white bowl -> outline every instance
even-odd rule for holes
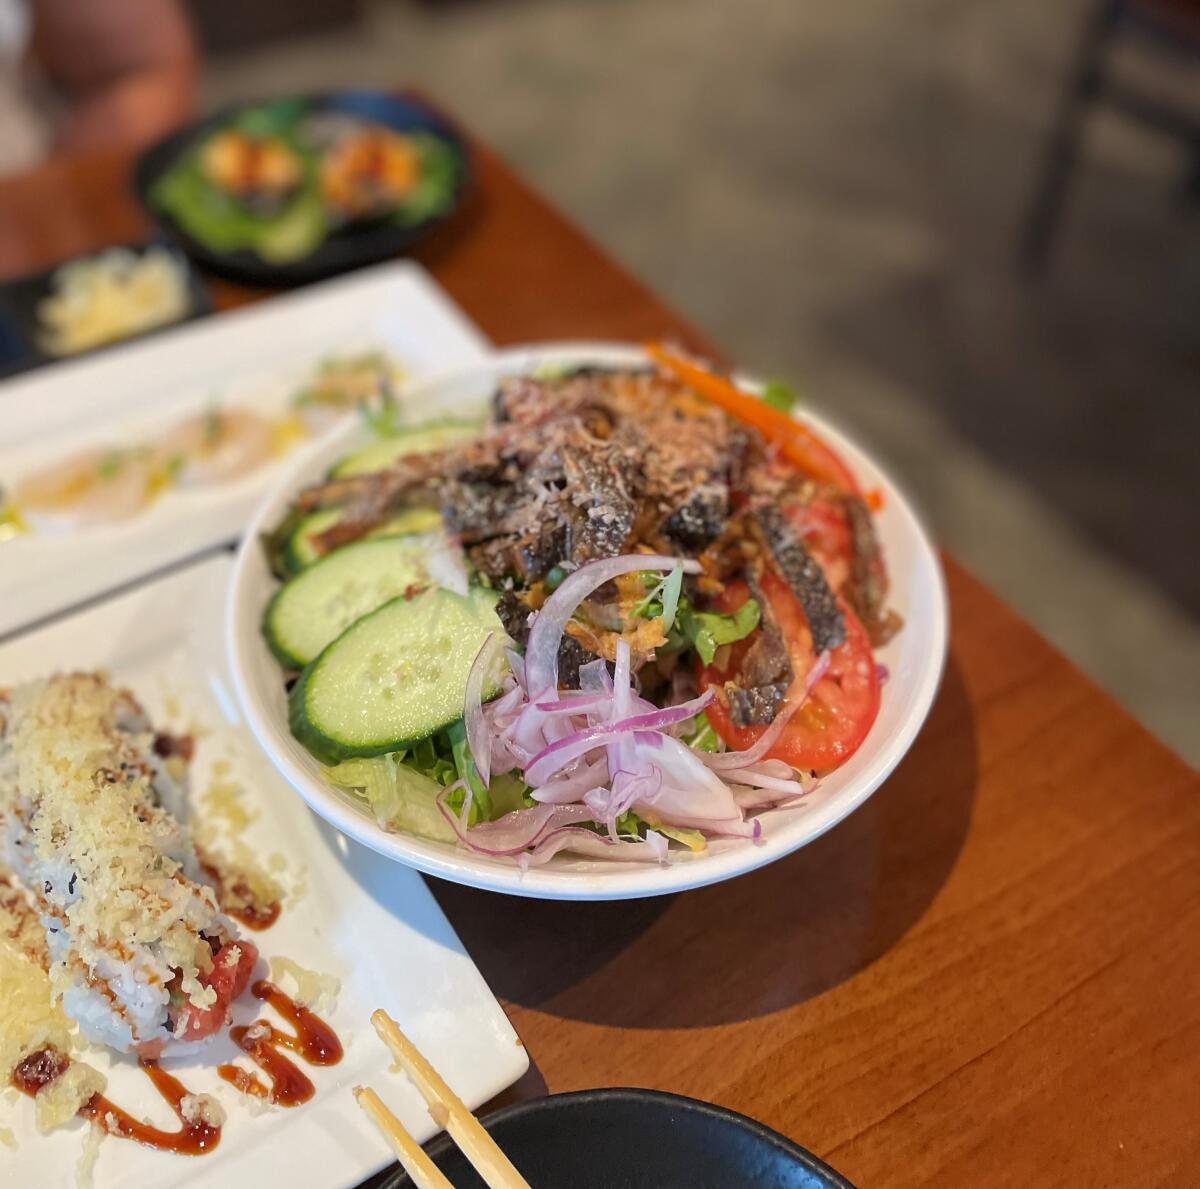
[[[228,597],[227,646],[237,692],[249,727],[278,770],[315,812],[352,838],[385,855],[434,876],[471,886],[532,897],[564,899],[619,899],[670,893],[723,880],[759,868],[814,840],[863,803],[877,789],[909,749],[934,699],[944,662],[948,619],[944,582],[933,546],[906,499],[880,468],[842,434],[821,419],[805,414],[805,418],[839,450],[866,489],[881,488],[885,500],[876,520],[891,578],[891,604],[905,619],[904,629],[876,655],[890,670],[877,719],[860,750],[797,806],[762,814],[762,841],[720,840],[698,855],[674,855],[668,865],[588,860],[561,854],[545,866],[522,874],[513,861],[475,855],[463,849],[381,829],[362,803],[323,780],[320,764],[290,735],[281,672],[259,634],[261,614],[275,587],[259,538],[282,518],[294,493],[322,476],[334,462],[366,437],[358,422],[348,422],[301,455],[251,519],[237,557]],[[646,357],[635,347],[575,343],[543,345],[502,351],[489,360],[408,385],[402,399],[413,421],[482,410],[500,378],[542,366],[567,364],[640,365]]]

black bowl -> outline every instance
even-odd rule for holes
[[[534,1189],[854,1189],[850,1182],[803,1148],[754,1120],[717,1106],[681,1096],[643,1089],[613,1088],[555,1095],[531,1100],[496,1111],[481,1121]],[[426,1149],[457,1189],[483,1189],[484,1183],[448,1136],[442,1135]],[[399,1167],[372,1183],[373,1189],[412,1189],[412,1180]]]
[[[66,263],[98,256],[109,249],[100,249],[58,263],[43,271],[0,283],[0,375],[7,375],[64,359],[74,359],[155,334],[211,313],[213,305],[207,286],[189,260],[175,252],[186,271],[187,307],[180,318],[81,352],[60,356],[46,351],[40,344],[43,329],[38,314],[40,303],[53,292],[55,275]],[[140,255],[152,247],[173,246],[161,236],[146,241],[116,245]]]
[[[174,132],[145,151],[134,166],[133,185],[138,201],[169,238],[213,273],[241,283],[264,287],[285,287],[305,284],[394,257],[415,245],[456,213],[466,197],[470,180],[470,157],[464,142],[450,123],[416,99],[379,92],[349,90],[297,96],[308,114],[335,113],[353,115],[400,132],[426,131],[435,134],[455,149],[461,164],[457,188],[448,208],[429,218],[403,227],[382,219],[355,223],[332,230],[309,254],[287,263],[269,263],[249,249],[219,252],[200,242],[152,200],[151,191],[157,181],[187,149],[238,114],[259,104],[237,104]]]

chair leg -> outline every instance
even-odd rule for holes
[[[1123,0],[1101,0],[1087,19],[1080,46],[1058,109],[1031,206],[1025,222],[1020,248],[1020,263],[1028,275],[1040,274],[1045,268],[1060,221],[1065,199],[1079,154],[1086,119],[1090,106],[1102,88],[1105,50],[1122,17]]]

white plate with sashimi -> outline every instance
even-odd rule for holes
[[[417,1091],[389,1071],[391,1058],[368,1024],[379,1007],[396,1019],[468,1104],[478,1106],[520,1077],[529,1064],[525,1049],[419,876],[354,843],[308,812],[264,760],[240,720],[222,662],[220,610],[233,559],[222,552],[6,643],[0,651],[0,930],[0,1075],[13,1087],[0,1102],[0,1181],[39,1187],[154,1185],[256,1187],[283,1183],[333,1189],[356,1185],[391,1161],[390,1153],[352,1097],[353,1086],[370,1081],[415,1135],[426,1139],[436,1128]]]
[[[239,536],[250,513],[303,445],[408,377],[483,357],[488,343],[421,267],[413,261],[395,261],[114,347],[97,356],[62,361],[0,383],[0,637]]]
[[[668,348],[567,344],[513,350],[407,387],[382,437],[349,425],[300,458],[255,515],[240,551],[228,600],[227,641],[235,683],[249,726],[279,771],[315,811],[355,841],[419,870],[478,887],[533,897],[607,899],[670,893],[735,876],[788,854],[826,831],[876,791],[911,745],[933,701],[944,662],[948,622],[943,578],[930,540],[898,486],[842,432],[799,406],[788,387],[731,377]]]

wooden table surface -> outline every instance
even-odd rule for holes
[[[938,702],[909,756],[864,807],[816,843],[768,868],[719,886],[655,900],[589,905],[523,901],[431,881],[444,908],[525,1041],[534,1067],[508,1097],[607,1085],[654,1086],[711,1100],[752,1115],[812,1149],[861,1186],[1192,1186],[1200,1184],[1200,801],[1197,776],[949,557],[950,657]],[[463,218],[418,257],[497,344],[560,337],[631,339],[668,335],[701,349],[708,344],[481,148],[478,193]],[[129,192],[125,157],[60,163],[0,187],[0,274],[13,275],[147,231]],[[223,307],[260,296],[222,283],[217,298]]]

